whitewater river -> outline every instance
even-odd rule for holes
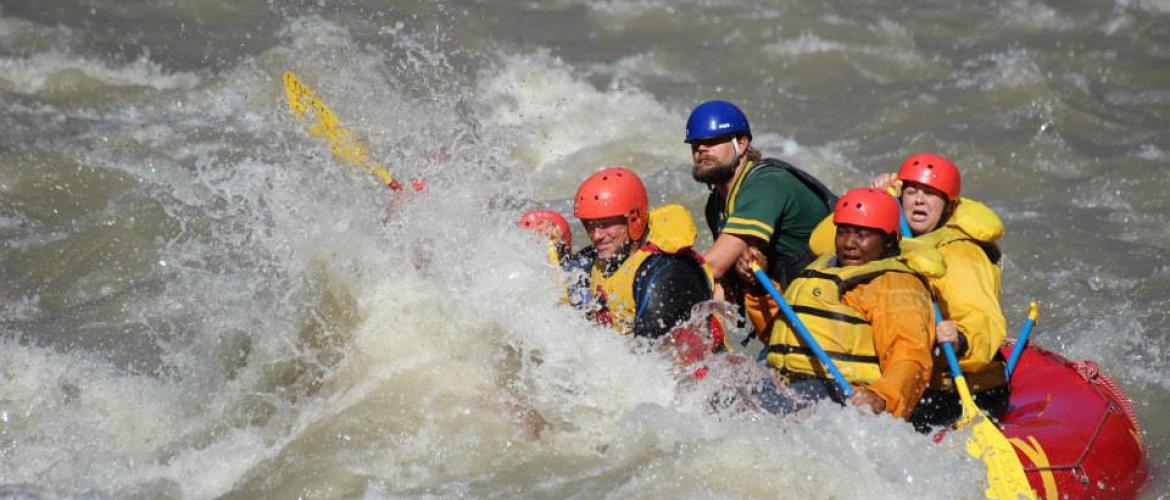
[[[510,223],[523,209],[546,205],[568,214],[576,183],[602,166],[627,165],[646,178],[653,203],[680,202],[698,211],[707,189],[691,180],[682,127],[691,106],[717,97],[741,103],[752,122],[757,147],[812,172],[838,192],[896,168],[908,153],[932,149],[954,158],[964,173],[964,193],[994,206],[1006,223],[1003,303],[1013,337],[1032,298],[1042,307],[1034,342],[1071,358],[1096,360],[1132,395],[1150,452],[1152,476],[1142,498],[1170,498],[1170,0],[821,1],[669,0],[518,1],[0,0],[0,498],[396,498],[400,497],[685,498],[980,498],[985,471],[951,439],[938,446],[902,422],[824,406],[801,418],[779,418],[707,403],[731,378],[719,373],[697,384],[683,382],[668,356],[642,352],[557,303],[542,244]],[[295,71],[394,175],[428,182],[423,192],[391,193],[370,176],[337,161],[285,106],[281,74]]]

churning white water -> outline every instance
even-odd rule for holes
[[[1006,221],[1003,305],[1014,330],[1032,298],[1043,305],[1035,342],[1074,358],[1097,359],[1132,395],[1151,451],[1148,499],[1170,496],[1170,384],[1168,358],[1170,132],[1170,5],[1156,1],[1053,3],[1021,0],[975,3],[695,1],[419,2],[43,2],[4,0],[0,10],[0,496],[122,498],[576,497],[581,498],[979,498],[985,470],[951,438],[938,445],[901,422],[824,405],[801,417],[783,418],[711,403],[744,380],[743,367],[715,363],[712,377],[694,382],[660,351],[639,349],[560,305],[541,242],[510,223],[524,209],[544,205],[568,214],[576,183],[599,167],[627,164],[648,180],[652,203],[682,202],[698,213],[706,188],[692,181],[681,128],[691,105],[716,96],[743,104],[762,150],[810,170],[839,192],[893,168],[907,153],[930,148],[956,157],[964,173],[964,192],[995,207]],[[391,193],[370,176],[338,161],[285,106],[281,73],[295,70],[395,176],[427,182],[422,192]]]

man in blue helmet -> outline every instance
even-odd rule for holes
[[[723,284],[729,300],[739,297],[758,335],[765,344],[779,309],[765,291],[752,277],[747,264],[752,259],[759,260],[780,290],[805,266],[814,259],[808,248],[808,238],[819,221],[831,213],[836,197],[821,183],[809,174],[781,160],[766,158],[751,144],[752,136],[749,123],[743,112],[731,102],[712,100],[698,105],[687,120],[685,142],[691,146],[694,180],[707,184],[711,191],[705,209],[706,219],[715,241],[704,256],[716,278]]]

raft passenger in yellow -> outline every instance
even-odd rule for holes
[[[954,342],[961,369],[977,404],[996,418],[1006,410],[1009,396],[1003,356],[998,352],[1006,337],[1006,323],[999,302],[1001,284],[1000,251],[997,244],[1005,228],[998,216],[983,203],[960,195],[961,177],[957,166],[947,158],[931,152],[920,152],[907,157],[896,174],[885,174],[874,179],[871,185],[878,189],[900,188],[900,198],[905,218],[915,239],[935,247],[943,256],[947,271],[944,275],[930,278],[930,283],[944,320],[937,325],[936,343]],[[953,422],[962,414],[959,399],[940,349],[935,349],[935,371],[923,399],[911,420],[920,430]],[[811,245],[815,253],[823,252],[832,234],[832,226],[823,221],[814,233]]]
[[[697,231],[690,213],[680,205],[666,205],[650,211],[645,186],[633,171],[619,166],[602,170],[590,176],[579,187],[574,200],[574,215],[581,221],[591,245],[574,254],[569,263],[569,296],[572,304],[585,310],[594,321],[611,326],[622,334],[657,339],[689,317],[693,305],[712,298],[713,279],[701,256],[691,250]]]
[[[832,220],[836,227],[834,251],[815,260],[792,280],[783,296],[849,383],[857,389],[848,402],[856,406],[869,408],[875,413],[885,412],[906,419],[919,401],[932,369],[931,349],[934,332],[928,277],[940,276],[945,269],[938,251],[924,243],[901,239],[898,230],[899,213],[896,201],[886,193],[869,187],[851,190],[837,201]],[[760,406],[779,414],[798,410],[815,400],[829,398],[844,404],[842,393],[826,369],[787,321],[776,321],[770,337],[766,363],[789,391],[761,393]]]

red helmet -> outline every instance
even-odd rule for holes
[[[960,193],[961,177],[957,167],[952,161],[940,155],[929,152],[919,152],[908,157],[903,163],[897,175],[898,180],[915,182],[928,186],[945,194],[952,201],[957,200]]]
[[[554,225],[558,231],[557,238],[565,245],[571,245],[571,229],[565,218],[558,213],[554,211],[546,209],[534,209],[524,212],[515,223],[526,230],[535,230],[543,223],[550,223]]]
[[[623,167],[612,167],[596,172],[584,181],[578,189],[575,198],[574,215],[579,219],[599,219],[618,216],[625,216],[629,227],[630,238],[638,240],[644,235],[647,225],[648,199],[643,183],[633,171]]]
[[[845,224],[875,229],[888,233],[896,233],[899,228],[901,213],[897,200],[885,191],[873,188],[856,188],[849,191],[838,200],[834,213],[833,220],[835,224]]]

